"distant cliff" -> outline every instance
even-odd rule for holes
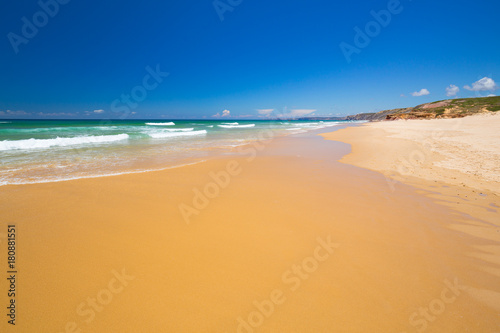
[[[377,113],[363,113],[355,115],[345,117],[345,120],[365,120],[374,121],[385,120],[387,115],[393,114],[407,110],[408,109],[390,109],[392,110],[387,110],[381,111]]]
[[[361,113],[356,115],[352,115],[344,117],[307,117],[301,118],[298,120],[337,120],[354,121],[359,120],[378,121],[387,120],[410,119],[423,119],[446,118],[459,118],[475,114],[482,113],[495,112],[500,111],[500,96],[494,96],[492,97],[470,98],[455,99],[438,101],[419,105],[414,107],[386,110],[375,113]]]
[[[445,118],[459,118],[475,114],[482,113],[495,112],[500,111],[500,96],[494,96],[492,97],[472,98],[445,100],[424,104],[398,112],[388,114],[385,118],[386,120],[409,119],[422,119]]]

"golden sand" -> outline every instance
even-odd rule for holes
[[[467,230],[481,228],[492,232],[497,227],[445,205],[414,187],[397,182],[391,189],[383,174],[337,162],[349,149],[348,145],[326,140],[318,136],[275,139],[258,148],[246,147],[243,155],[213,159],[203,163],[164,171],[53,183],[0,187],[0,231],[5,233],[7,224],[16,224],[18,231],[18,287],[16,327],[9,326],[5,314],[0,325],[2,332],[383,332],[495,332],[500,322],[498,304],[500,262],[495,254],[496,241]],[[5,310],[7,281],[2,278],[0,302]],[[0,265],[5,268],[5,250],[1,250]],[[215,197],[203,199],[198,191]]]

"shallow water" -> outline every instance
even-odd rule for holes
[[[242,121],[212,120],[52,120],[5,120],[0,123],[0,185],[48,182],[133,172],[140,172],[178,166],[196,160],[202,159],[215,150],[226,150],[255,141],[271,133],[274,137],[299,133],[337,125],[342,122],[294,121]]]

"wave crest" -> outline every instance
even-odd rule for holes
[[[172,126],[176,124],[173,122],[156,123],[147,122],[149,123],[145,123],[146,125],[153,126]]]
[[[222,125],[218,125],[219,127],[226,128],[248,128],[256,126],[254,125],[256,124],[239,125],[224,125],[220,124]]]
[[[0,151],[17,150],[43,149],[57,146],[61,147],[86,144],[107,143],[129,139],[129,134],[118,134],[116,135],[92,136],[82,136],[66,138],[62,138],[58,137],[54,139],[34,139],[34,138],[22,140],[10,140],[0,141]]]
[[[192,131],[195,129],[193,128],[178,128],[174,129],[165,129],[165,131],[174,132],[187,132]]]
[[[199,131],[179,132],[167,132],[151,133],[147,134],[152,138],[158,139],[165,138],[170,138],[184,136],[192,136],[203,135],[207,134],[207,130],[199,130]]]

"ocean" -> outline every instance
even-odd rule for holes
[[[292,121],[264,120],[244,121],[222,120],[0,120],[0,186],[6,185],[51,182],[164,169],[202,161],[211,155],[216,154],[234,153],[236,147],[259,140],[304,132],[337,125],[342,122],[328,121]]]

